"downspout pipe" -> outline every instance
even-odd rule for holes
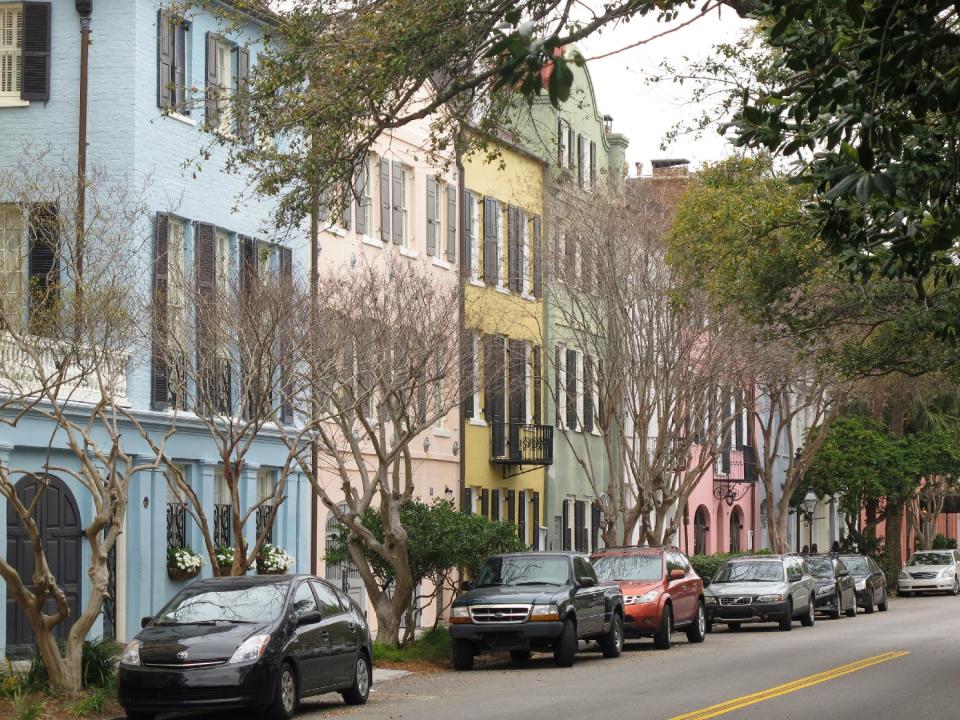
[[[77,313],[83,312],[79,309],[82,303],[83,285],[82,279],[85,247],[85,200],[87,161],[87,132],[89,53],[93,0],[76,0],[76,10],[80,17],[81,44],[80,49],[79,105],[78,118],[78,145],[77,190],[75,228],[76,238],[75,259],[77,275],[76,284]]]

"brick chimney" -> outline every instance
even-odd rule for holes
[[[667,158],[662,159],[656,159],[652,160],[652,173],[654,177],[686,177],[688,174],[689,160],[680,158],[673,159]]]

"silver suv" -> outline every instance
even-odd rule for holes
[[[815,616],[814,580],[803,557],[793,554],[784,555],[746,556],[728,560],[711,580],[704,578],[707,630],[711,632],[713,623],[726,623],[731,630],[739,630],[742,623],[777,623],[782,631],[791,631],[793,619],[799,619],[804,627],[814,626]]]

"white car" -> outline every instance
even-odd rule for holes
[[[919,592],[948,592],[954,595],[960,594],[960,553],[956,550],[926,550],[914,552],[898,576],[898,594],[907,597]]]

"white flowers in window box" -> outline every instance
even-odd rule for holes
[[[199,574],[203,563],[202,557],[196,553],[189,547],[168,548],[167,565],[168,576],[171,580],[178,581],[182,581],[194,578]]]
[[[235,551],[235,547],[231,546],[220,545],[215,548],[215,555],[217,563],[219,567],[221,576],[227,576],[231,574]]]
[[[257,559],[257,573],[263,575],[277,575],[286,573],[295,565],[295,558],[287,553],[282,549],[268,543],[264,545]]]

